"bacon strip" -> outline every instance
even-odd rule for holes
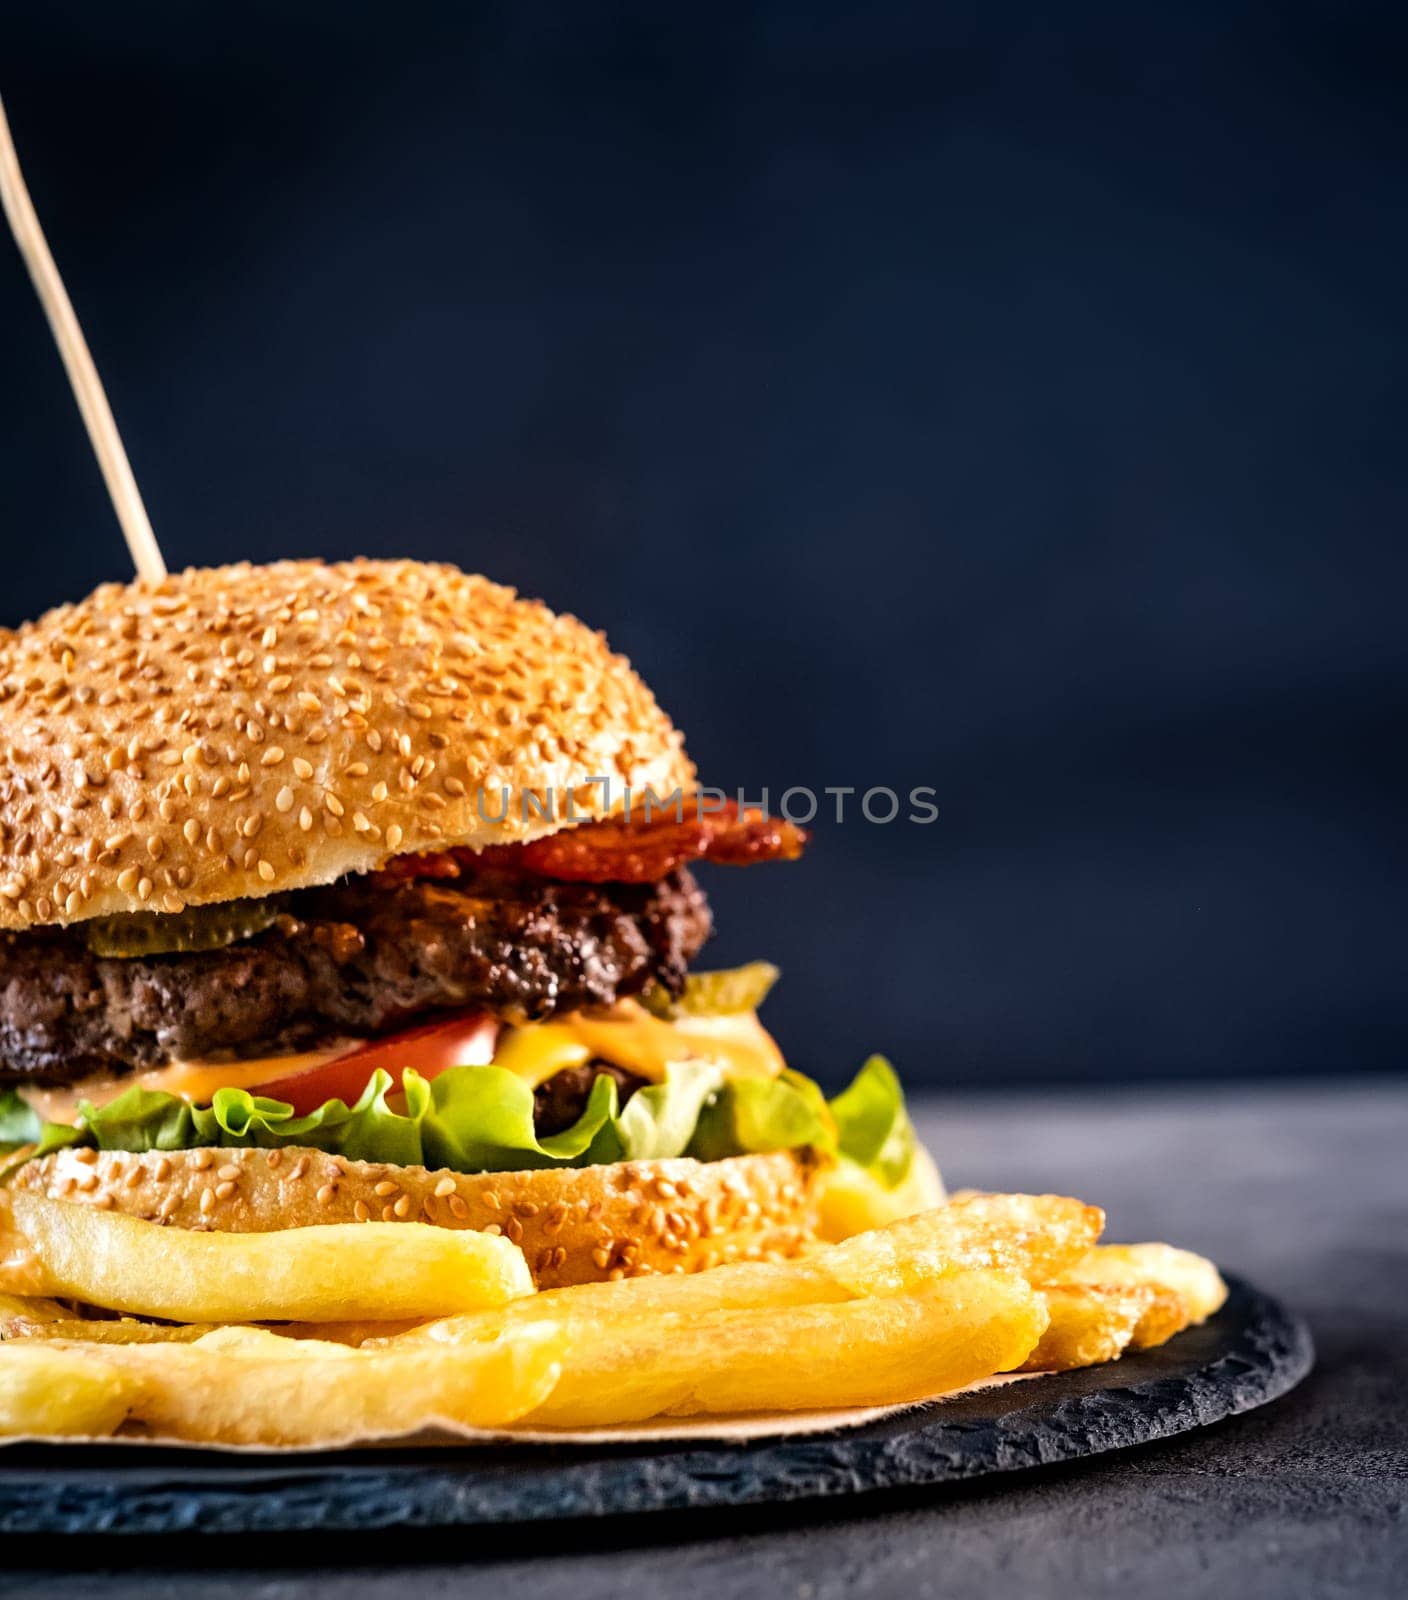
[[[686,801],[682,820],[672,812],[646,821],[640,817],[581,824],[525,844],[491,846],[479,853],[460,849],[427,855],[398,857],[389,862],[381,875],[398,882],[411,878],[457,878],[463,873],[490,871],[573,882],[656,883],[681,866],[702,859],[732,866],[799,858],[808,840],[808,832],[785,820],[768,818],[760,809],[741,810],[735,802],[724,802],[719,810],[697,816],[693,802]]]

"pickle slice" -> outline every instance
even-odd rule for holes
[[[244,900],[188,909],[174,914],[137,913],[93,919],[83,925],[88,948],[99,957],[120,959],[175,953],[191,953],[222,948],[264,932],[276,922],[284,910],[282,896],[261,900]]]
[[[654,1015],[667,1019],[689,1016],[710,1016],[740,1014],[755,1010],[763,1001],[780,975],[780,970],[769,962],[757,961],[736,968],[687,975],[682,995],[674,999],[663,988],[654,987],[642,997],[642,1002]]]

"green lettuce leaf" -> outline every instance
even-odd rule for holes
[[[13,1089],[0,1090],[0,1149],[7,1153],[23,1145],[37,1142],[42,1132],[43,1122],[36,1111]]]
[[[896,1075],[878,1056],[867,1062],[850,1087],[829,1104],[814,1081],[790,1069],[774,1079],[724,1079],[718,1067],[697,1061],[672,1064],[664,1082],[641,1088],[621,1107],[616,1081],[604,1073],[596,1079],[580,1117],[568,1128],[540,1138],[533,1125],[534,1090],[518,1074],[491,1066],[456,1066],[428,1081],[410,1069],[403,1074],[401,1109],[388,1104],[394,1080],[379,1069],[353,1105],[334,1098],[301,1117],[286,1103],[230,1087],[217,1090],[209,1106],[195,1106],[163,1092],[134,1087],[101,1108],[82,1103],[76,1126],[44,1122],[13,1090],[0,1094],[0,1147],[35,1146],[25,1157],[77,1143],[118,1151],[177,1150],[210,1146],[311,1147],[357,1159],[469,1172],[602,1164],[688,1155],[704,1160],[808,1145],[870,1166],[891,1186],[903,1180],[914,1147]]]
[[[685,1153],[705,1102],[727,1090],[716,1066],[685,1061],[670,1068],[666,1081],[639,1090],[622,1109],[615,1080],[604,1074],[597,1078],[581,1116],[570,1127],[540,1139],[533,1126],[533,1088],[518,1074],[490,1066],[455,1067],[428,1081],[410,1069],[403,1074],[404,1110],[387,1104],[394,1080],[383,1070],[373,1074],[355,1105],[334,1098],[301,1117],[288,1104],[233,1087],[217,1090],[209,1106],[197,1107],[164,1092],[133,1088],[101,1108],[82,1103],[77,1127],[44,1122],[17,1096],[0,1099],[0,1129],[11,1147],[37,1142],[36,1154],[75,1141],[119,1151],[176,1150],[208,1146],[311,1147],[357,1159],[475,1172],[663,1158]]]
[[[84,1142],[82,1130],[65,1124],[44,1121],[34,1109],[12,1088],[0,1092],[0,1155],[10,1154],[22,1146],[34,1145],[34,1149],[26,1153],[26,1160],[74,1144]],[[7,1169],[0,1170],[0,1180],[6,1175]]]
[[[686,1153],[700,1160],[714,1160],[737,1154],[812,1146],[828,1152],[835,1149],[834,1127],[821,1088],[801,1074],[788,1069],[774,1079],[735,1078],[703,1108]]]
[[[851,1084],[828,1104],[836,1126],[837,1153],[872,1172],[888,1188],[897,1187],[909,1173],[917,1139],[908,1116],[899,1079],[886,1058],[874,1054],[864,1064]]]

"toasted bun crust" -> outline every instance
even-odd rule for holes
[[[793,1256],[815,1237],[816,1159],[805,1153],[777,1152],[701,1162],[689,1158],[473,1175],[355,1161],[313,1150],[213,1149],[132,1154],[66,1149],[22,1165],[9,1182],[17,1188],[185,1228],[259,1233],[324,1223],[403,1220],[453,1228],[499,1231],[521,1246],[539,1289],[658,1272],[697,1271],[723,1261]]]
[[[155,584],[108,585],[0,638],[0,928],[17,929],[125,912],[163,912],[316,884],[376,867],[398,853],[525,840],[558,830],[569,793],[577,821],[620,807],[625,785],[666,793],[693,780],[680,736],[627,662],[582,623],[455,568],[413,562],[290,562],[185,571]]]

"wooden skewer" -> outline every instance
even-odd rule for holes
[[[139,578],[157,581],[166,576],[166,568],[89,349],[45,239],[23,178],[4,109],[0,98],[0,200],[55,339]]]

